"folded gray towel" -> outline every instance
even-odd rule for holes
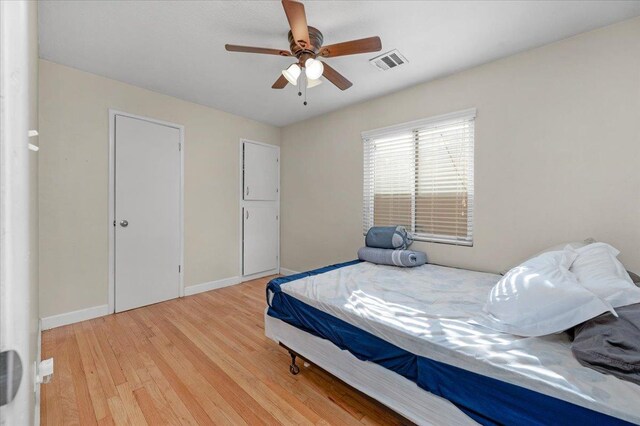
[[[385,249],[407,249],[413,241],[409,234],[403,226],[391,226],[383,227],[379,226],[377,227],[371,227],[368,231],[365,240],[365,245],[369,247]]]
[[[373,263],[393,266],[410,267],[421,266],[427,262],[427,258],[426,253],[418,251],[402,250],[384,249],[368,247],[363,247],[358,250],[358,259]]]

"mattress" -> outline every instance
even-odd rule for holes
[[[568,423],[578,420],[594,424],[640,423],[640,387],[597,372],[580,365],[571,354],[569,338],[564,334],[525,338],[497,332],[480,325],[483,318],[482,307],[490,288],[500,279],[497,275],[431,265],[408,269],[354,261],[272,281],[268,287],[269,308],[268,314],[328,340],[363,360],[375,362],[402,375],[428,390],[450,400],[471,417],[483,424],[494,424],[516,422],[523,424]]]

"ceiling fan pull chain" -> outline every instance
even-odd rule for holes
[[[304,80],[305,78],[304,87],[303,85],[304,95],[304,100],[303,105],[306,106],[307,104],[307,86],[308,78],[305,74]]]

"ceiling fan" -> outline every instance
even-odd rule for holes
[[[289,23],[290,29],[288,36],[290,51],[277,49],[243,46],[225,44],[226,51],[277,55],[287,57],[295,57],[298,61],[287,68],[271,87],[275,89],[282,89],[289,83],[297,85],[303,67],[307,78],[307,88],[313,87],[321,83],[320,77],[323,76],[341,90],[345,90],[352,86],[351,82],[326,63],[319,60],[318,57],[325,58],[380,51],[382,47],[380,37],[372,37],[323,46],[323,34],[317,29],[307,25],[307,21],[304,6],[301,2],[290,0],[282,0],[282,4]]]

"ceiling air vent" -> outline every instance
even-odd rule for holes
[[[407,63],[406,58],[395,49],[380,55],[369,60],[370,64],[382,71],[386,71],[404,64]]]

